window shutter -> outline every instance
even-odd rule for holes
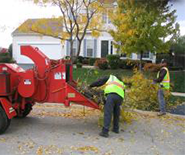
[[[87,51],[86,53],[87,49],[86,46],[87,48],[86,43],[86,39],[84,39],[84,43],[83,46],[84,44],[83,49],[83,56],[86,57],[87,55]]]
[[[137,59],[140,59],[141,55],[139,54],[137,54]]]
[[[66,55],[69,56],[70,56],[70,45],[69,41],[66,41]]]
[[[79,42],[76,38],[76,54],[77,56]]]
[[[153,53],[150,52],[149,55],[150,59],[153,59]]]
[[[94,39],[94,57],[97,57],[97,39]]]

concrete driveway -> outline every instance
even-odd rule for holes
[[[110,132],[110,138],[103,138],[98,135],[101,129],[98,125],[99,111],[85,108],[85,117],[83,107],[79,106],[73,106],[70,108],[66,108],[60,105],[55,105],[45,104],[43,105],[36,105],[30,115],[24,119],[13,119],[9,128],[6,133],[0,136],[0,155],[56,155],[60,154],[63,155],[82,155],[80,154],[93,155],[97,154],[100,155],[185,155],[185,118],[173,117],[171,114],[164,117],[157,117],[156,114],[143,114],[138,113],[131,124],[121,124],[122,129],[120,134],[117,134]]]

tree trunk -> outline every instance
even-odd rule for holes
[[[72,63],[74,63],[75,59],[74,59],[73,46],[73,41],[71,37],[69,41],[70,41],[70,54]]]
[[[143,51],[141,51],[140,54],[140,59],[139,70],[142,71],[142,61],[143,55]]]
[[[80,55],[81,45],[82,44],[82,40],[78,40],[78,48],[77,53],[77,57]]]

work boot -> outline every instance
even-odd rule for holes
[[[119,129],[112,129],[112,132],[119,134]]]
[[[107,138],[109,136],[108,132],[103,132],[103,131],[98,134],[101,136]]]
[[[160,112],[156,115],[159,116],[167,115],[166,114],[166,112]]]

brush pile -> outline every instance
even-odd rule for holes
[[[89,87],[86,83],[82,83],[78,85],[77,90],[82,94],[89,99],[93,101],[99,105],[103,105],[105,101],[105,99],[104,95],[103,90],[97,89],[98,88],[93,88],[93,89]]]

